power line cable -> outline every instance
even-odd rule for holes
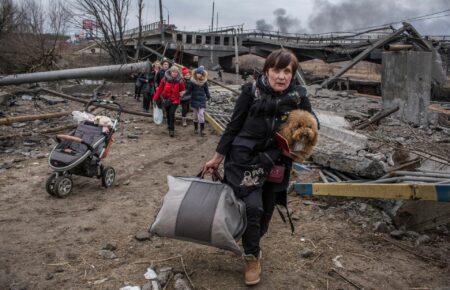
[[[395,25],[395,24],[399,24],[406,21],[410,21],[411,22],[415,20],[420,19],[431,16],[448,12],[450,11],[450,9],[446,9],[446,10],[439,11],[428,14],[423,15],[405,19],[393,22],[383,24],[379,25],[372,26],[361,28],[357,28],[352,31],[357,31],[381,27]],[[430,18],[428,19],[432,19],[434,18]]]

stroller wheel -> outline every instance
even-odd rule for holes
[[[53,196],[55,196],[55,184],[57,177],[58,176],[56,172],[53,172],[48,178],[46,182],[46,189],[47,193]]]
[[[73,184],[72,179],[66,176],[60,176],[62,177],[58,177],[55,182],[54,189],[55,195],[61,198],[64,198],[68,196],[72,190]]]
[[[104,167],[102,171],[102,185],[106,188],[113,186],[115,179],[115,172],[114,168],[110,167]]]

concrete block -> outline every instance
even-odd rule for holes
[[[384,52],[382,56],[383,69],[382,74],[382,96],[383,108],[388,109],[399,105],[400,109],[394,116],[406,122],[418,125],[427,124],[428,122],[427,109],[430,103],[431,87],[432,59],[432,53],[419,51],[401,51],[397,52]]]
[[[323,136],[341,143],[346,147],[350,147],[349,149],[354,152],[362,149],[367,148],[367,138],[366,136],[350,130],[350,125],[344,117],[329,113],[330,112],[317,111],[316,114],[319,120],[321,126],[319,134],[319,138]]]

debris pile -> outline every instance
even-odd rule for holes
[[[381,98],[358,94],[353,91],[334,91],[320,88],[316,86],[308,86],[308,92],[312,105],[318,116],[321,123],[321,127],[319,143],[312,156],[312,161],[325,170],[323,182],[342,182],[356,180],[363,182],[371,182],[375,180],[386,182],[404,182],[411,181],[436,182],[449,180],[450,150],[450,129],[448,122],[450,112],[430,109],[431,114],[437,115],[438,123],[425,126],[415,127],[388,116],[381,118],[376,122],[371,123],[363,129],[354,129],[360,124],[366,122],[373,116],[382,111]],[[206,109],[223,128],[230,120],[236,96],[225,88],[213,87],[211,89],[214,99]],[[395,172],[402,169],[417,170],[413,173],[403,171]]]

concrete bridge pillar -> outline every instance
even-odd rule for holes
[[[427,109],[430,103],[431,85],[432,52],[406,51],[398,52],[384,52],[382,56],[383,71],[382,72],[382,96],[383,108],[392,108],[396,106],[401,108],[393,115],[406,122],[418,125],[424,125],[428,123],[428,116]]]
[[[219,63],[219,58],[213,54],[211,58],[211,56],[199,56],[198,59],[198,64],[199,66],[202,65],[207,69],[211,69],[218,65]]]

